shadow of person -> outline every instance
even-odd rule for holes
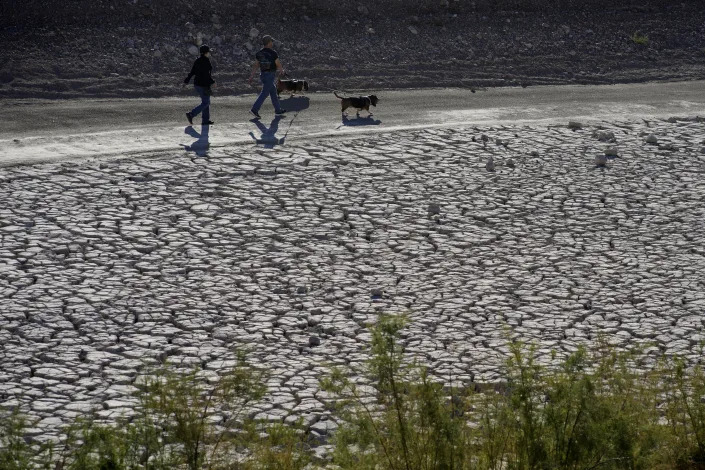
[[[347,115],[342,115],[342,126],[365,126],[380,125],[381,121],[370,116],[364,117],[357,117],[354,119],[349,119]]]
[[[249,133],[258,145],[263,145],[267,148],[272,148],[277,145],[283,145],[286,137],[280,138],[276,137],[276,133],[278,130],[279,122],[284,116],[277,115],[272,121],[268,128],[258,120],[255,119],[251,120],[258,128],[261,134],[261,138],[256,138],[253,132]]]
[[[207,153],[209,148],[209,125],[202,125],[200,134],[191,126],[187,126],[185,129],[185,133],[197,139],[197,140],[190,145],[189,146],[183,145],[186,151],[193,152],[200,157],[208,157]]]
[[[281,107],[290,111],[301,111],[309,108],[310,103],[310,99],[305,96],[298,96],[296,97],[292,96],[285,99],[280,100]]]

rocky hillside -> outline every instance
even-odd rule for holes
[[[259,36],[272,33],[281,43],[276,46],[291,77],[309,79],[312,91],[339,89],[377,89],[394,87],[505,86],[563,83],[610,83],[634,81],[705,78],[705,19],[698,1],[675,3],[657,0],[631,4],[597,0],[548,2],[541,0],[464,1],[396,0],[385,2],[364,2],[309,0],[241,2],[204,1],[198,5],[183,1],[129,0],[124,3],[78,0],[60,4],[31,0],[4,5],[0,19],[0,40],[6,46],[0,54],[0,97],[138,97],[189,94],[179,86],[202,42],[217,47],[213,59],[221,94],[252,92],[246,81]],[[561,5],[549,9],[547,2]]]

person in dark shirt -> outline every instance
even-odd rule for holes
[[[202,112],[202,125],[210,125],[214,123],[210,119],[210,105],[211,87],[215,85],[215,80],[211,77],[212,67],[209,58],[212,50],[206,45],[200,46],[200,57],[194,63],[190,72],[184,81],[184,87],[190,82],[191,77],[195,77],[194,82],[195,89],[202,102],[191,111],[186,113],[187,120],[192,126],[193,118]]]
[[[263,48],[256,53],[256,58],[249,81],[251,83],[258,69],[260,72],[260,79],[263,85],[262,90],[252,107],[250,112],[256,119],[260,119],[259,110],[267,97],[270,97],[275,110],[275,115],[282,115],[287,111],[281,108],[276,89],[275,80],[277,71],[284,73],[283,66],[279,60],[277,52],[273,48],[274,40],[270,35],[265,35],[262,40]]]

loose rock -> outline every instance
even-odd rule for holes
[[[440,214],[441,210],[440,205],[437,203],[430,203],[428,206],[427,211],[429,215],[435,215]]]
[[[597,139],[602,142],[615,142],[616,140],[615,134],[611,131],[601,130],[599,130],[592,134]]]
[[[495,165],[493,157],[490,156],[485,166],[486,170],[489,172],[494,172],[495,170]]]
[[[610,146],[605,149],[604,154],[605,156],[610,157],[615,157],[619,156],[619,152],[617,147],[615,146]]]

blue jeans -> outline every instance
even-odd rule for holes
[[[201,99],[201,103],[192,110],[191,113],[194,117],[203,111],[202,118],[202,123],[207,124],[210,120],[210,95],[207,94],[208,90],[206,87],[196,86],[195,85],[195,89]]]
[[[276,112],[279,111],[281,108],[277,93],[275,81],[276,76],[276,72],[261,72],[260,77],[263,87],[261,92],[252,107],[252,111],[258,112],[266,98],[270,96]]]

